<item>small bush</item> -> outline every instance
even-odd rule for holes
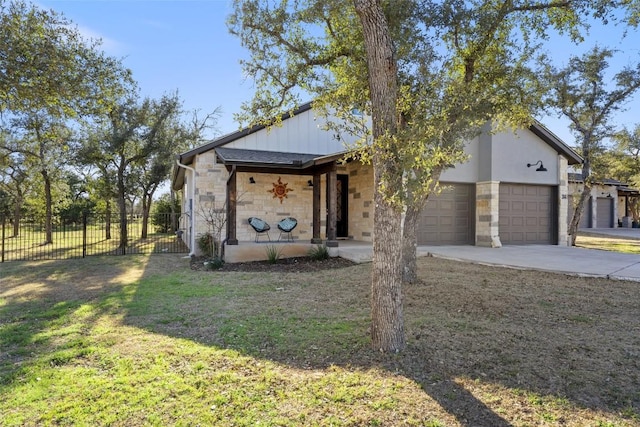
[[[217,270],[223,267],[225,261],[217,257],[215,257],[205,262],[204,263],[205,267],[210,270]]]
[[[271,264],[275,264],[281,258],[282,252],[282,248],[280,248],[274,245],[270,245],[266,247],[266,249],[267,261]]]
[[[209,257],[213,257],[215,253],[216,246],[215,248],[215,241],[211,233],[204,233],[199,236],[197,242],[200,250],[204,256]]]
[[[315,247],[310,248],[308,254],[311,259],[318,261],[325,260],[329,258],[329,253],[328,249],[326,245],[318,245]]]

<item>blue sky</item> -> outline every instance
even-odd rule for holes
[[[102,38],[104,50],[110,55],[121,58],[139,84],[143,95],[154,97],[177,90],[187,109],[200,109],[203,114],[220,107],[222,112],[218,125],[220,135],[238,130],[238,124],[233,121],[233,114],[239,112],[241,103],[250,99],[254,88],[252,82],[244,78],[238,61],[247,55],[237,39],[228,33],[225,21],[231,10],[231,0],[118,1],[66,0],[40,0],[37,4],[44,8],[52,9],[62,13],[76,24],[86,37]],[[640,61],[640,31],[632,30],[621,40],[621,28],[594,26],[584,45],[576,46],[567,42],[553,41],[551,55],[559,65],[565,64],[569,55],[581,53],[595,44],[618,49],[615,60],[611,62],[611,70]],[[627,105],[627,112],[619,114],[616,121],[629,127],[640,122],[640,94]],[[553,117],[540,117],[543,123],[570,145],[574,146],[574,139],[567,128],[567,122]]]

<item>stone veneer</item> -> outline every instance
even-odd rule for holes
[[[338,174],[346,174],[349,176],[348,185],[348,204],[349,226],[348,230],[349,238],[360,241],[373,241],[373,210],[374,206],[373,199],[374,194],[373,181],[373,168],[371,164],[366,165],[358,162],[351,162],[338,168]]]
[[[225,201],[226,199],[226,182],[228,177],[228,173],[223,165],[217,164],[215,152],[212,151],[199,154],[194,161],[194,168],[196,171],[196,182],[194,208],[196,227],[196,238],[206,232],[210,231],[205,220],[210,210],[219,209],[226,209]],[[226,235],[225,229],[223,230],[223,239]]]
[[[497,181],[476,182],[476,231],[475,242],[476,246],[495,247],[501,247],[501,243],[499,237],[499,182]]]
[[[558,189],[558,246],[565,246],[569,245],[568,232],[568,224],[567,220],[569,207],[568,202],[569,185],[568,184],[568,161],[564,156],[558,155],[558,165],[559,169],[558,174],[560,178]]]
[[[239,241],[253,241],[256,235],[246,220],[251,216],[259,217],[271,225],[270,238],[277,241],[279,234],[276,223],[285,217],[290,216],[298,219],[298,225],[291,234],[294,240],[303,242],[310,241],[312,237],[312,202],[313,188],[307,183],[314,178],[309,175],[295,175],[248,173],[237,173],[237,189],[238,195],[236,233]],[[364,165],[358,162],[351,162],[338,167],[337,173],[348,175],[348,233],[351,240],[373,241],[373,169],[371,165]],[[226,184],[229,174],[224,166],[215,162],[215,154],[211,152],[199,154],[194,165],[197,173],[195,194],[196,230],[196,237],[210,230],[205,222],[206,212],[211,209],[226,209],[224,202],[226,198]],[[279,177],[292,190],[282,202],[270,192]],[[321,176],[321,213],[326,212],[326,175]],[[321,239],[326,240],[326,216],[321,217]],[[256,184],[249,184],[249,177],[254,177]],[[261,241],[265,240],[265,236],[260,236]]]
[[[255,233],[248,223],[248,217],[257,217],[267,222],[271,227],[269,234],[272,240],[277,240],[280,233],[276,224],[285,217],[293,217],[298,221],[298,225],[292,232],[293,239],[309,243],[313,235],[313,187],[308,185],[308,181],[314,178],[309,175],[294,175],[276,174],[238,173],[237,180],[238,198],[236,232],[239,241],[250,241],[255,239]],[[279,178],[291,190],[282,201],[271,192]],[[325,211],[325,179],[321,179],[321,213]],[[324,241],[326,220],[323,216],[321,223],[321,235]],[[249,177],[254,177],[255,184],[249,184]],[[260,236],[261,241],[266,240],[265,236]]]
[[[271,228],[269,234],[272,240],[277,240],[280,232],[277,228],[277,222],[286,217],[295,217],[298,221],[298,225],[292,233],[293,240],[310,241],[312,237],[312,200],[313,188],[307,184],[313,177],[309,175],[296,175],[248,173],[237,173],[237,191],[238,195],[236,229],[238,241],[250,241],[255,239],[255,233],[248,223],[248,217],[258,217],[270,224]],[[223,165],[215,163],[215,153],[208,152],[198,155],[195,167],[197,172],[196,185],[197,183],[195,208],[196,216],[196,236],[210,231],[205,221],[209,209],[226,209],[226,184],[229,174]],[[278,177],[291,190],[282,201],[269,192],[273,188],[273,184],[278,182]],[[325,201],[326,180],[323,175],[321,182],[321,212],[326,212]],[[326,220],[322,217],[321,236],[325,239],[325,228]],[[249,182],[250,177],[254,177],[255,185]],[[266,236],[260,236],[261,241],[266,240]],[[223,239],[226,235],[226,228],[223,232]]]

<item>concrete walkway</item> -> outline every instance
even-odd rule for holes
[[[521,246],[504,246],[500,248],[490,248],[471,246],[418,246],[418,256],[426,256],[430,255],[443,258],[492,265],[563,273],[626,280],[640,281],[640,255],[613,252],[580,248],[549,245],[525,245]],[[346,241],[340,242],[339,256],[358,262],[367,262],[372,260],[372,249],[370,244],[363,242],[355,242]],[[606,230],[598,229],[590,229],[590,234],[613,235],[619,237],[636,238],[640,239],[640,229],[611,229],[608,234]]]

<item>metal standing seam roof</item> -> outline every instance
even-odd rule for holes
[[[291,153],[285,152],[265,151],[259,150],[239,149],[219,147],[214,149],[223,164],[230,164],[257,165],[291,166],[305,164],[321,156],[323,156],[319,154]]]

